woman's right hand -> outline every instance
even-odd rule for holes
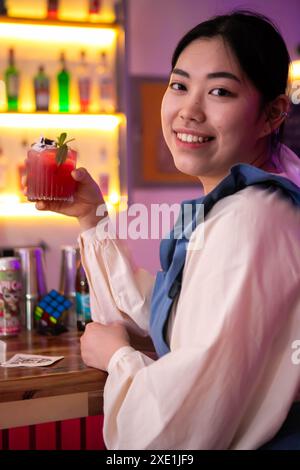
[[[36,208],[39,210],[48,210],[77,218],[82,230],[86,230],[97,225],[98,222],[107,215],[105,208],[105,202],[99,187],[85,168],[79,168],[72,171],[72,176],[76,183],[76,190],[72,202],[58,201],[40,201],[36,202]],[[25,176],[22,182],[24,187],[24,192],[26,195],[27,178]],[[96,216],[97,208],[102,205],[101,215]]]

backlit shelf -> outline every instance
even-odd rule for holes
[[[118,27],[114,24],[98,24],[74,22],[68,22],[32,20],[22,20],[10,18],[0,18],[0,40],[12,40],[14,45],[20,42],[31,42],[46,43],[75,46],[74,44],[94,47],[110,47],[115,43],[118,31]]]
[[[16,194],[4,194],[0,193],[0,218],[29,217],[47,217],[63,219],[67,217],[54,212],[44,211],[40,211],[35,208],[35,204],[30,202],[21,202],[20,197]]]
[[[51,219],[56,218],[70,222],[76,219],[61,214],[49,211],[43,211],[35,209],[35,203],[31,202],[21,202],[19,196],[16,194],[0,194],[0,219],[18,219],[29,218],[47,218]],[[127,210],[127,196],[122,196],[116,192],[111,192],[105,199],[107,209],[110,215],[114,215],[118,212]]]
[[[119,28],[119,24],[110,16],[110,20],[106,21],[90,21],[82,20],[82,21],[58,19],[40,18],[11,17],[3,16],[0,15],[0,23],[7,24],[15,24],[43,25],[65,27],[73,27],[96,28],[113,29],[117,30]]]
[[[41,129],[46,128],[61,129],[59,128],[78,129],[87,129],[112,130],[116,129],[125,119],[124,115],[120,114],[92,114],[48,113],[0,113],[0,128],[37,128]]]

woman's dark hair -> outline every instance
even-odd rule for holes
[[[238,10],[226,15],[217,16],[199,24],[187,33],[179,42],[174,52],[172,59],[172,68],[174,68],[181,52],[193,41],[200,38],[211,38],[219,36],[228,44],[235,55],[243,71],[261,94],[263,106],[275,99],[278,95],[286,93],[290,61],[290,57],[285,43],[280,33],[277,28],[270,19],[261,14],[245,10]],[[277,139],[281,140],[283,129],[282,125]],[[277,141],[272,143],[276,145]]]

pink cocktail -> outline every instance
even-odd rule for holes
[[[57,149],[53,148],[46,148],[38,150],[31,148],[28,152],[26,164],[27,182],[27,197],[29,201],[47,200],[52,201],[58,200],[63,201],[71,201],[75,190],[76,183],[70,173],[75,169],[77,152],[69,147],[66,158],[63,163],[57,164]]]

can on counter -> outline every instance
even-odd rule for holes
[[[21,299],[22,293],[21,270],[21,266],[20,259],[15,257],[2,257],[0,260],[0,336],[11,336],[16,335],[20,332],[21,326]]]

